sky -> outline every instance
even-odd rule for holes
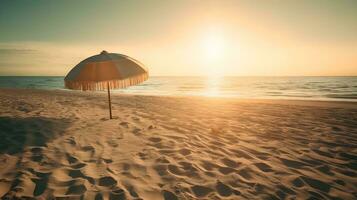
[[[234,1],[226,0],[218,1],[204,0],[139,0],[117,1],[70,0],[54,1],[38,0],[34,1],[0,0],[0,75],[33,76],[65,76],[71,68],[87,57],[98,54],[103,50],[110,52],[125,54],[140,61],[148,68],[151,76],[357,76],[357,0],[259,0]]]

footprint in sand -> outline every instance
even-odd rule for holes
[[[74,138],[72,137],[69,138],[65,140],[65,141],[73,146],[77,145],[76,144],[76,142]]]
[[[247,180],[249,180],[253,177],[251,175],[252,171],[250,169],[246,168],[239,170],[238,173],[239,175]]]
[[[129,123],[127,122],[123,122],[119,123],[119,125],[125,127],[125,128],[129,128]]]
[[[120,145],[116,142],[118,141],[112,140],[108,140],[107,143],[109,145],[112,147],[117,147]]]
[[[138,128],[135,127],[132,131],[133,134],[137,136],[141,135],[141,130],[142,129]]]
[[[162,177],[163,176],[167,175],[167,166],[164,164],[157,164],[153,166],[153,168],[157,173],[158,175]]]
[[[78,169],[73,169],[75,170],[70,170],[68,171],[68,175],[73,178],[83,178],[85,175]]]
[[[191,154],[191,151],[189,149],[183,148],[184,149],[180,149],[179,152],[181,155],[186,156]]]
[[[313,178],[302,176],[304,177],[301,177],[305,183],[306,182],[310,187],[311,185],[311,187],[323,192],[327,193],[329,192],[331,187],[330,184],[328,184],[319,180]]]
[[[135,121],[140,121],[140,118],[136,117],[133,117],[131,118]]]
[[[304,186],[305,185],[301,178],[299,177],[295,179],[292,181],[292,183],[294,186],[299,188]]]
[[[282,163],[288,167],[294,168],[297,169],[304,168],[302,167],[306,166],[306,164],[301,162],[287,159],[281,158]]]
[[[86,189],[85,185],[79,184],[81,185],[73,185],[69,187],[66,193],[66,195],[79,195],[83,194],[87,191],[87,187]]]
[[[217,192],[218,190],[219,195],[224,196],[222,197],[227,197],[231,195],[232,195],[233,191],[230,187],[226,185],[219,181],[217,181],[216,188]]]
[[[223,164],[227,166],[227,167],[236,168],[238,167],[238,163],[230,159],[226,158],[225,158],[221,160]]]
[[[178,197],[173,193],[169,191],[165,190],[162,191],[162,192],[164,199],[165,200],[178,200]]]
[[[94,152],[95,150],[95,148],[94,147],[89,145],[90,146],[85,146],[81,148],[83,151],[89,151]]]
[[[278,186],[277,184],[278,191],[276,193],[280,198],[281,199],[288,199],[287,197],[288,195],[292,195],[296,196],[296,192],[289,188],[283,185],[279,184]]]
[[[151,137],[147,140],[150,140],[152,142],[157,143],[161,141],[163,139],[156,137]]]
[[[164,156],[162,156],[156,159],[156,163],[161,163],[165,164],[170,163],[169,159],[168,161],[167,158]]]
[[[230,167],[219,167],[218,169],[220,173],[224,174],[225,175],[235,172],[236,170]]]
[[[90,146],[84,146],[80,149],[83,151],[89,154],[88,157],[93,157],[95,153],[95,148],[94,147],[89,145]]]
[[[70,166],[74,169],[79,169],[84,167],[85,166],[87,165],[84,163],[80,163]]]
[[[181,176],[186,174],[185,173],[185,172],[175,165],[170,164],[170,165],[167,166],[169,172],[175,175]]]
[[[51,174],[52,173],[44,173],[36,172],[36,175],[39,177],[37,178],[30,179],[35,183],[35,188],[33,194],[35,196],[41,195],[47,188],[48,181]]]
[[[150,130],[155,129],[157,127],[153,125],[150,125],[150,127],[149,125],[147,129]]]
[[[206,170],[209,171],[211,171],[215,168],[219,168],[219,166],[209,161],[203,160],[202,160],[200,165]]]
[[[110,193],[109,198],[111,200],[125,200],[126,198],[125,191],[123,189],[117,188],[115,189]]]
[[[143,152],[140,152],[137,154],[141,160],[146,160],[148,157],[147,153]]]
[[[328,175],[333,176],[334,174],[335,173],[331,172],[330,167],[326,165],[322,165],[324,166],[320,166],[316,168],[318,170],[323,173]]]
[[[105,177],[99,178],[98,183],[99,186],[109,187],[113,187],[117,185],[117,181],[113,178],[110,176]]]
[[[78,161],[78,159],[73,156],[71,156],[71,155],[67,153],[66,155],[68,163],[71,164],[79,162]]]
[[[216,174],[212,172],[206,171],[203,173],[208,176],[213,177],[213,178],[216,177]]]
[[[209,193],[213,192],[213,189],[203,186],[196,185],[192,187],[191,188],[191,189],[195,196],[199,198],[207,196]]]
[[[134,187],[130,185],[131,186],[125,186],[125,187],[129,193],[133,198],[139,198],[139,196],[137,192],[136,192]]]
[[[270,166],[264,163],[255,163],[254,165],[260,170],[264,172],[272,172],[273,171]]]
[[[87,179],[89,183],[90,182],[91,184],[95,184],[93,183],[95,182],[93,178],[88,176],[84,175],[80,169],[72,169],[74,170],[69,170],[68,172],[68,176],[69,176],[75,179],[76,178],[80,178]]]

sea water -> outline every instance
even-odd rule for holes
[[[322,100],[347,101],[357,101],[357,77],[174,77],[154,76],[139,85],[130,87],[125,89],[117,89],[112,91],[115,93],[122,93],[152,95],[195,96],[222,97],[249,98],[299,99]],[[63,81],[64,77],[44,76],[36,77],[26,76],[22,77],[6,76],[0,77],[0,88],[24,88],[47,89],[51,90],[56,89],[61,89],[65,90]]]

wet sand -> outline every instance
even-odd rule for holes
[[[0,196],[5,199],[22,198],[49,199],[57,198],[74,199],[244,199],[357,199],[357,104],[344,102],[297,101],[278,100],[246,100],[219,98],[189,97],[163,97],[124,95],[113,94],[112,99],[114,120],[108,120],[107,93],[10,89],[0,89]]]

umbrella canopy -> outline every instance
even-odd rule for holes
[[[70,89],[83,90],[108,90],[108,97],[109,111],[110,119],[112,119],[111,102],[110,95],[110,89],[119,88],[124,88],[129,86],[136,85],[148,79],[148,70],[144,66],[144,65],[134,59],[122,54],[110,53],[103,51],[100,54],[90,57],[82,61],[73,68],[67,75],[64,80],[66,88]]]
[[[78,64],[69,72],[65,78],[65,87],[69,89],[84,90],[101,90],[118,88],[123,88],[134,85],[138,84],[148,79],[148,70],[141,63],[134,59],[122,54],[113,53],[109,53],[103,50],[100,54],[92,56],[82,61]]]

